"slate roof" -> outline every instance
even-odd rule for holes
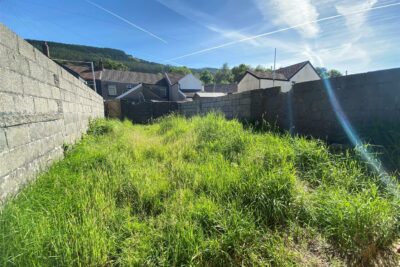
[[[274,79],[273,75],[274,75],[272,71],[266,71],[268,72],[260,71],[248,71],[248,73],[249,73],[256,77],[260,79]],[[283,74],[275,72],[275,80],[282,80],[286,81],[288,80]]]
[[[285,77],[289,80],[306,65],[310,62],[309,61],[305,61],[305,62],[298,63],[296,64],[281,68],[277,70],[276,69],[276,73],[282,74]]]
[[[288,81],[295,75],[306,65],[311,62],[307,61],[295,64],[275,70],[275,80],[279,80]],[[249,73],[256,77],[260,79],[270,79],[270,80],[274,79],[272,71],[266,71],[268,72],[260,71],[248,71],[248,73]]]
[[[77,74],[85,80],[92,80],[93,78],[92,71],[90,67],[86,66],[67,65],[63,65],[64,68],[71,71],[75,72]],[[100,73],[99,71],[95,71],[95,75],[96,79],[99,79],[100,77]]]
[[[108,81],[112,81],[122,83],[138,84],[143,83],[141,84],[162,85],[166,85],[164,77],[161,73],[153,74],[155,73],[147,73],[127,71],[105,69],[101,71],[99,70],[94,72],[97,80]],[[75,72],[80,75],[83,79],[87,80],[91,80],[93,76],[90,68],[84,66],[66,65],[65,67]]]
[[[235,83],[231,83],[233,84],[220,84],[208,85],[204,86],[204,91],[207,92],[226,93],[234,93],[238,91],[238,85]]]
[[[147,73],[127,71],[113,70],[106,69],[102,71],[101,80],[104,81],[112,81],[122,83],[123,83],[140,84],[138,83],[157,85],[161,85],[165,84],[164,77],[161,73],[155,74],[151,73]]]
[[[182,78],[186,76],[187,75],[176,73],[165,73],[165,75],[169,81],[167,81],[171,84],[169,85],[173,85],[179,82]]]

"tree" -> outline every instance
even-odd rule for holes
[[[331,69],[328,73],[329,77],[331,78],[335,77],[339,77],[343,76],[341,72],[337,70],[333,69]]]
[[[105,69],[120,70],[124,70],[124,71],[128,70],[128,66],[127,66],[124,64],[123,63],[108,59],[107,59],[103,61],[103,65]]]
[[[240,64],[240,65],[233,68],[232,69],[231,71],[233,75],[233,78],[234,82],[239,82],[239,81],[243,76],[246,72],[247,71],[251,69],[251,67],[245,64]]]
[[[333,69],[332,69],[328,71],[328,69],[324,67],[316,67],[316,70],[319,75],[323,78],[325,79],[328,78],[340,77],[343,76],[341,72],[337,70]]]
[[[201,72],[200,76],[200,80],[206,85],[212,84],[214,82],[214,78],[213,74],[209,71],[207,70],[205,70]]]
[[[216,72],[215,77],[215,82],[218,84],[228,84],[233,82],[234,78],[232,72],[229,67],[227,63],[224,63],[221,69]]]
[[[271,72],[273,71],[269,68],[267,68],[261,65],[258,65],[255,69],[255,71],[270,72]]]
[[[171,66],[170,68],[169,66],[169,72],[182,74],[185,75],[190,74],[193,72],[190,69],[185,66],[181,66],[179,67],[175,66]]]
[[[329,78],[329,76],[327,68],[323,67],[317,67],[315,68],[317,73],[318,73],[320,77],[326,79],[324,78]]]

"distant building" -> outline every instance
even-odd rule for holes
[[[266,88],[270,88],[274,86],[280,86],[282,91],[285,92],[289,91],[292,88],[293,84],[298,83],[316,80],[320,80],[321,78],[313,66],[309,61],[307,61],[296,64],[276,70],[275,73],[271,71],[266,72],[252,71],[247,71],[238,84],[238,92],[248,91],[250,90]]]
[[[192,74],[182,75],[184,74],[170,73],[165,73],[165,77],[168,83],[169,87],[169,101],[177,101],[189,99],[192,99],[195,93],[204,91],[204,88],[202,82]]]
[[[186,75],[173,73],[156,74],[150,73],[104,69],[94,71],[96,82],[97,90],[106,100],[115,99],[127,99],[137,103],[149,101],[184,101],[189,100],[193,97],[195,93],[203,91],[203,86],[201,81],[191,74]],[[76,73],[87,82],[89,86],[93,84],[93,77],[92,70],[86,67],[67,65],[67,68]]]
[[[228,93],[211,92],[198,92],[194,94],[193,99],[193,100],[200,99],[210,99],[218,97],[226,96],[227,94]]]

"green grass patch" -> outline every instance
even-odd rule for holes
[[[234,120],[228,121],[216,113],[188,119],[177,116],[166,117],[150,125],[133,125],[129,122],[98,120],[92,123],[89,132],[80,143],[67,149],[65,159],[56,163],[5,205],[0,216],[0,266],[312,266],[362,264],[392,261],[394,256],[390,254],[391,245],[399,239],[400,202],[398,196],[386,190],[379,180],[353,152],[332,154],[322,142],[271,132],[255,132]]]

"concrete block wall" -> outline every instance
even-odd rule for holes
[[[167,109],[163,108],[161,103],[148,103],[137,105],[126,105],[122,112],[124,117],[128,112],[127,117],[136,122],[147,122],[152,118],[175,112],[182,114],[188,117],[213,111],[223,112],[227,118],[235,118],[246,121],[257,121],[264,120],[284,130],[289,130],[294,133],[311,136],[332,142],[344,143],[349,141],[342,124],[344,122],[352,126],[354,132],[368,138],[369,131],[374,129],[377,125],[381,127],[387,125],[400,125],[400,69],[391,69],[335,78],[324,81],[314,81],[295,84],[290,92],[283,92],[279,87],[263,89],[259,89],[217,98],[200,99],[192,102],[179,102],[177,107]]]
[[[214,98],[202,99],[196,101],[188,102],[181,102],[178,107],[179,113],[183,115],[188,117],[199,114],[205,114],[211,112],[220,112],[224,114],[228,119],[237,118],[241,120],[250,120],[252,116],[251,111],[251,91],[238,94],[230,94],[226,96]]]
[[[342,122],[352,126],[354,132],[360,135],[368,137],[370,131],[379,126],[400,124],[400,69],[385,70],[335,78],[324,81],[315,81],[296,84],[290,92],[278,94],[272,97],[266,96],[270,100],[266,100],[265,113],[270,120],[276,119],[279,126],[284,129],[292,128],[294,132],[304,135],[309,135],[333,142],[347,142],[348,138],[343,128]]]
[[[104,109],[102,97],[73,76],[4,26],[0,23],[0,203],[9,196],[16,193],[25,183],[34,178],[39,171],[44,169],[55,160],[63,157],[63,143],[75,143],[87,129],[89,119],[104,116]]]

